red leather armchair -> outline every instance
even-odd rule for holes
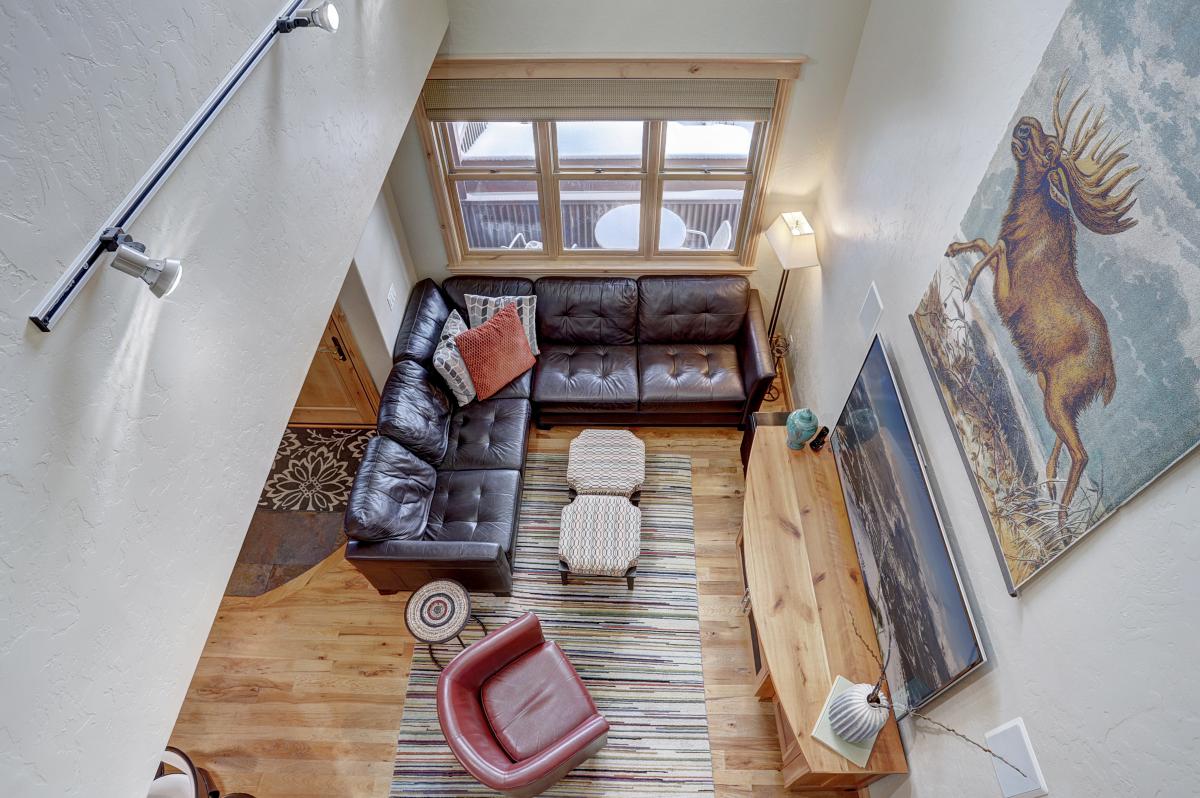
[[[438,680],[437,705],[440,724],[449,747],[466,770],[482,784],[505,795],[521,797],[539,795],[601,749],[606,743],[609,724],[601,715],[568,659],[554,642],[545,641],[537,616],[527,613],[465,649],[444,670]]]

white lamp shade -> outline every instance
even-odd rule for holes
[[[785,270],[815,266],[819,265],[815,243],[815,235],[802,213],[795,212],[780,215],[766,231],[768,242]]]

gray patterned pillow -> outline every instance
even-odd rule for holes
[[[457,311],[452,311],[443,326],[432,361],[434,368],[444,379],[452,391],[460,406],[464,406],[476,398],[476,390],[461,354],[454,340],[455,336],[469,329]]]
[[[475,328],[489,320],[495,313],[510,304],[515,305],[516,311],[526,335],[531,351],[535,356],[539,354],[536,335],[536,296],[511,296],[491,297],[468,294],[464,297],[468,314],[470,327]]]

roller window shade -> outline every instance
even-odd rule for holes
[[[774,104],[778,80],[766,79],[438,79],[427,81],[422,95],[427,117],[433,121],[546,121],[639,120],[768,121]]]

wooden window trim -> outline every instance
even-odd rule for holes
[[[648,59],[633,61],[606,59],[504,59],[438,58],[427,78],[682,78],[772,78],[778,81],[770,121],[756,125],[746,169],[697,171],[680,168],[664,169],[665,123],[649,120],[645,126],[642,170],[614,169],[599,173],[558,169],[553,123],[534,124],[537,169],[522,168],[502,171],[455,169],[441,157],[444,151],[420,101],[415,111],[450,273],[533,275],[562,272],[578,275],[673,273],[685,263],[693,273],[753,273],[759,238],[767,223],[760,217],[782,135],[793,81],[800,76],[806,56],[792,59],[745,59],[705,61],[686,59]],[[562,179],[642,180],[642,229],[648,231],[638,251],[563,250],[559,185]],[[734,241],[742,243],[739,251],[710,253],[700,250],[660,250],[658,228],[664,181],[682,179],[745,180],[748,184]],[[509,250],[469,250],[452,182],[472,178],[532,180],[539,184],[543,250],[516,254]]]
[[[625,59],[585,58],[505,58],[439,57],[434,60],[427,79],[511,78],[727,78],[793,80],[799,79],[803,66],[809,61],[805,55],[792,58],[695,59],[681,58]]]

